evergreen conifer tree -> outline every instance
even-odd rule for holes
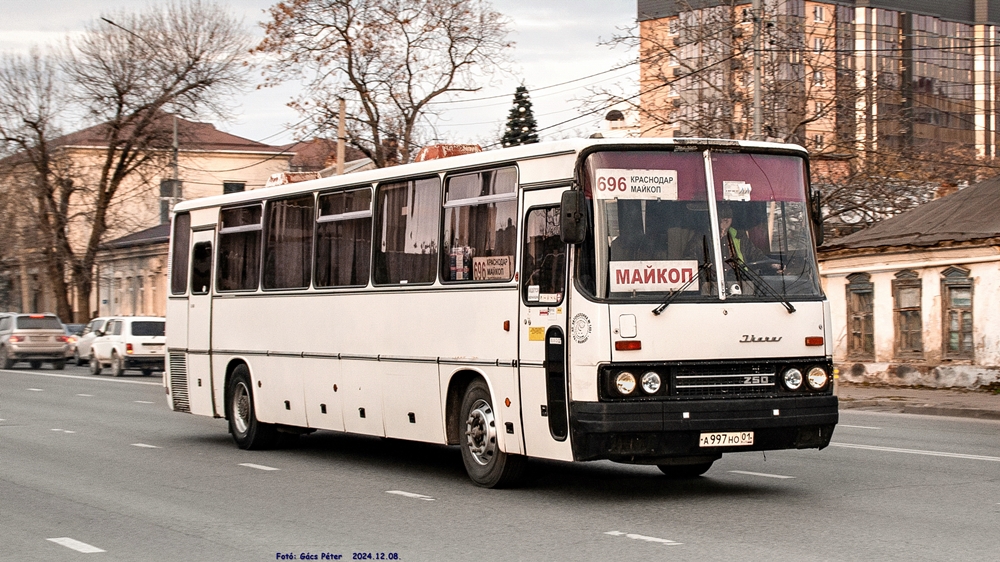
[[[532,111],[532,106],[526,86],[520,86],[516,89],[512,107],[508,116],[505,132],[501,140],[502,147],[508,147],[539,142],[537,131],[537,124]]]

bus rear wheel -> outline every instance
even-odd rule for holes
[[[277,438],[277,431],[273,425],[259,422],[256,417],[254,406],[252,386],[248,368],[244,365],[238,365],[234,371],[227,392],[226,411],[229,422],[229,430],[238,446],[242,449],[249,450],[257,450],[270,448],[275,445]]]
[[[497,424],[491,401],[491,397],[487,384],[480,379],[472,382],[467,389],[462,403],[459,424],[460,446],[464,464],[468,474],[476,485],[489,488],[500,488],[513,486],[519,483],[525,471],[526,460],[523,456],[504,453],[500,450],[497,440]]]

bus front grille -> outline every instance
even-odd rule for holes
[[[703,397],[720,396],[751,396],[773,394],[776,390],[776,370],[774,364],[745,364],[741,365],[704,365],[677,367],[673,369],[673,396],[698,396]]]
[[[173,402],[173,408],[175,411],[190,412],[186,362],[186,353],[171,352],[169,355],[169,371],[170,389]]]

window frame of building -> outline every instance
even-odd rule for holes
[[[223,194],[227,194],[234,193],[244,192],[246,188],[246,181],[223,181]]]
[[[874,336],[874,286],[868,273],[855,273],[847,276],[848,282],[846,286],[846,313],[848,338],[847,347],[847,354],[850,359],[875,361]]]
[[[820,88],[825,87],[825,74],[823,70],[818,69],[814,69],[812,75],[813,85]]]
[[[942,358],[950,360],[974,360],[974,318],[973,314],[974,294],[974,280],[969,276],[970,270],[956,266],[952,266],[941,272]],[[968,291],[968,306],[957,306],[954,302],[953,292]],[[958,322],[957,327],[951,320],[954,315],[958,315]],[[957,335],[957,346],[952,345],[952,335]]]
[[[903,359],[923,359],[922,316],[922,281],[917,272],[910,270],[904,270],[897,273],[892,283],[893,298],[894,338],[895,357]],[[905,297],[905,293],[916,292],[915,305],[911,297]]]
[[[818,23],[825,22],[825,8],[821,5],[814,5],[813,8],[813,21]]]

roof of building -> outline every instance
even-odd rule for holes
[[[170,227],[170,223],[164,223],[153,227],[118,238],[107,242],[101,245],[101,249],[116,249],[156,244],[165,243],[169,242]]]
[[[278,147],[290,153],[295,153],[288,164],[294,172],[301,172],[317,171],[336,165],[337,140],[322,138],[316,138],[303,141],[299,141]],[[345,146],[345,162],[357,159],[364,158],[364,154],[356,148],[349,146]]]
[[[932,246],[944,243],[965,242],[1000,237],[1000,213],[996,212],[1000,200],[1000,175],[958,191],[877,223],[868,228],[832,241],[820,249],[825,252],[848,249],[912,246]]]
[[[182,118],[177,118],[178,140],[181,150],[244,151],[275,153],[289,152],[286,147],[268,145],[218,130],[212,123],[190,121]],[[54,140],[53,143],[64,146],[77,146],[100,147],[106,146],[108,129],[108,124],[102,123],[65,135]],[[172,116],[164,114],[163,122],[159,127],[168,135],[172,135]]]

